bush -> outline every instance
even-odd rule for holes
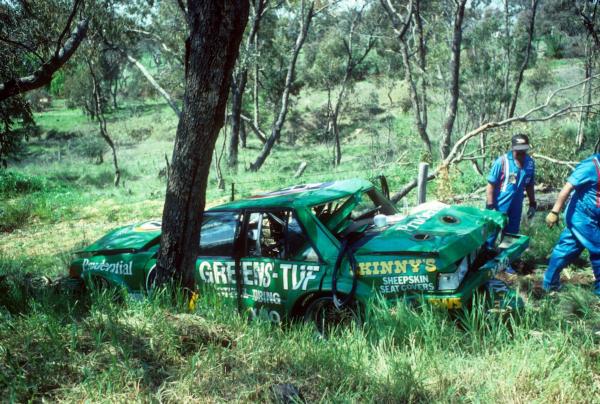
[[[559,34],[551,34],[546,36],[545,36],[543,40],[546,47],[545,52],[544,51],[545,56],[550,58],[559,59],[563,58],[565,48],[563,35]]]
[[[31,217],[32,205],[30,201],[23,201],[17,204],[13,203],[0,203],[0,233],[11,232],[25,225]]]
[[[74,151],[79,155],[88,159],[96,162],[96,164],[101,164],[103,161],[103,157],[104,153],[108,151],[108,146],[104,140],[96,133],[91,133],[93,134],[83,136],[77,139],[78,140],[74,146]]]
[[[0,199],[16,196],[22,194],[29,194],[35,192],[47,190],[50,184],[45,178],[27,175],[14,172],[0,170]]]
[[[149,128],[143,127],[139,128],[136,128],[128,131],[128,135],[134,142],[138,143],[143,141],[149,137],[153,131]]]

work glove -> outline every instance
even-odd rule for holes
[[[537,204],[535,203],[530,205],[526,215],[527,219],[530,220],[533,218],[536,212],[537,208]]]
[[[556,212],[552,211],[547,215],[545,220],[548,227],[551,228],[557,223],[559,219],[559,214]]]

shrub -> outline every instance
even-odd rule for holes
[[[565,48],[563,36],[560,34],[551,34],[544,37],[544,43],[546,47],[545,52],[544,51],[546,57],[557,59],[561,59],[563,56]]]
[[[27,194],[48,189],[49,187],[49,183],[45,178],[27,175],[14,172],[0,170],[0,199],[3,198],[16,196],[20,194]]]
[[[134,142],[138,143],[143,141],[149,137],[153,131],[149,128],[143,127],[139,128],[136,128],[128,131],[128,135]]]
[[[74,149],[77,154],[90,160],[92,160],[99,164],[103,163],[103,157],[104,153],[108,151],[108,146],[104,140],[96,133],[92,133],[94,134],[86,135],[78,139],[77,143],[74,145]]]
[[[27,223],[31,216],[32,208],[32,203],[29,201],[24,201],[17,204],[7,202],[0,204],[0,233],[7,232],[11,232],[21,227]]]

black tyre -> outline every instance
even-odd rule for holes
[[[353,324],[360,326],[362,323],[362,318],[359,306],[354,303],[338,308],[334,305],[333,297],[328,296],[317,298],[317,299],[310,303],[304,314],[304,321],[314,324],[317,332],[323,336],[327,336],[333,331],[337,329],[349,327]]]

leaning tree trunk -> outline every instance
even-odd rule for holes
[[[464,16],[465,5],[467,0],[459,0],[457,4],[457,8],[455,16],[452,45],[452,52],[450,64],[451,82],[450,94],[451,98],[443,131],[440,150],[442,159],[446,159],[450,151],[452,132],[458,109],[460,70],[460,58],[462,38],[462,24]]]
[[[99,124],[101,138],[102,137],[110,148],[112,153],[114,170],[115,174],[114,179],[114,185],[115,187],[119,186],[121,173],[119,168],[115,145],[108,132],[106,120],[104,114],[104,110],[102,102],[101,90],[93,68],[92,63],[88,61],[89,68],[93,86],[92,93],[93,91],[93,110]]]
[[[255,47],[254,52],[256,53],[257,42],[254,41],[258,34],[260,27],[260,23],[265,11],[268,0],[255,0],[252,5],[253,15],[251,29],[246,42],[243,56],[241,55],[237,62],[238,66],[232,78],[232,86],[231,90],[232,94],[231,129],[232,129],[229,146],[229,151],[228,166],[232,168],[236,168],[238,163],[238,148],[241,134],[242,118],[241,119],[243,99],[246,88],[248,77],[248,60],[252,47]]]
[[[237,167],[238,161],[238,147],[240,138],[241,124],[241,118],[243,95],[245,91],[247,80],[247,71],[244,67],[238,74],[233,76],[231,90],[232,99],[231,104],[231,133],[229,145],[228,162],[228,166],[232,168]]]
[[[427,50],[421,17],[420,8],[420,0],[411,0],[409,2],[405,16],[393,8],[392,4],[385,0],[381,0],[381,4],[389,17],[399,40],[405,75],[405,79],[409,86],[410,97],[415,125],[425,148],[430,155],[432,154],[431,142],[427,130],[428,121],[427,112],[427,107],[428,99],[427,95],[428,85],[426,78],[426,56]],[[417,80],[413,71],[412,52],[409,48],[408,40],[406,34],[414,18],[418,61],[417,61],[421,76],[420,84],[417,88]]]
[[[284,88],[281,98],[279,112],[275,121],[272,126],[271,133],[258,156],[248,169],[251,171],[258,171],[262,166],[269,155],[276,141],[278,141],[287,115],[290,94],[292,85],[294,81],[295,72],[298,56],[307,36],[311,21],[314,15],[314,0],[311,0],[305,17],[301,15],[302,21],[301,26],[293,49],[287,71]]]
[[[578,130],[576,138],[576,150],[579,151],[583,148],[585,141],[584,129],[587,122],[590,110],[589,106],[582,109],[579,114],[579,119]],[[586,43],[585,79],[589,79],[592,75],[593,55],[593,50],[589,43]],[[591,91],[592,87],[590,82],[586,82],[582,88],[581,99],[586,99],[585,104],[591,104]]]
[[[532,47],[532,41],[534,33],[535,19],[538,2],[538,0],[532,0],[531,7],[531,15],[530,22],[528,28],[528,40],[526,50],[525,57],[518,73],[513,94],[512,95],[511,101],[507,117],[510,118],[514,116],[514,114],[521,84],[522,84],[523,76],[524,72],[528,65]]]
[[[187,15],[189,34],[186,44],[186,87],[182,114],[177,130],[163,213],[161,242],[157,262],[157,283],[163,284],[173,279],[184,287],[193,290],[195,286],[194,277],[195,262],[199,251],[199,241],[208,175],[215,143],[220,129],[223,125],[225,109],[233,69],[249,13],[248,0],[216,0],[210,1],[188,0]]]

